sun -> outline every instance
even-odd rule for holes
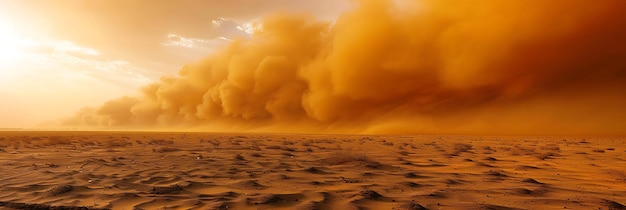
[[[11,25],[4,21],[0,20],[0,66],[3,67],[10,66],[15,64],[21,59],[25,52],[23,46],[24,40],[18,33]],[[4,71],[1,68],[0,71]]]

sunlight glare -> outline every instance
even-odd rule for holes
[[[11,65],[16,64],[19,59],[23,56],[24,52],[22,46],[23,41],[19,34],[15,31],[11,25],[4,21],[0,20],[0,66],[5,67]],[[4,72],[5,70],[3,67],[0,71]]]

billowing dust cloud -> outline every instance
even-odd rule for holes
[[[374,133],[470,133],[495,134],[626,134],[626,2],[617,0],[598,1],[576,0],[528,1],[524,0],[484,1],[423,0],[417,1],[364,0],[353,10],[342,15],[333,23],[319,21],[310,15],[276,14],[263,18],[251,38],[235,41],[226,48],[198,62],[186,65],[176,77],[166,78],[143,89],[142,97],[125,97],[112,100],[97,108],[85,108],[63,122],[67,126],[160,129],[197,129],[211,131],[327,132]]]

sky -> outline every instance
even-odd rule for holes
[[[88,1],[72,0],[49,1],[27,0],[0,0],[0,99],[0,127],[29,127],[70,115],[85,106],[96,106],[116,97],[139,94],[139,88],[156,81],[164,75],[174,75],[187,63],[198,60],[223,47],[233,39],[248,37],[253,22],[266,14],[284,11],[310,13],[322,19],[332,20],[343,10],[349,7],[351,3],[331,0],[310,1],[271,0],[267,1],[245,0],[222,1],[212,0],[153,1],[149,0],[92,0]]]
[[[37,1],[1,0],[0,37],[1,48],[0,127],[48,126],[58,128],[225,131],[242,132],[370,133],[387,134],[443,133],[448,134],[517,134],[532,135],[565,134],[626,135],[626,48],[626,2],[616,0],[594,2],[583,0],[523,1],[480,0],[471,2],[458,0],[262,1],[151,1],[147,0]]]

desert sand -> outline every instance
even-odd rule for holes
[[[132,132],[1,132],[0,137],[0,209],[623,209],[626,202],[626,145],[623,137],[511,136],[438,136],[432,135],[398,136],[267,134],[168,133]]]

